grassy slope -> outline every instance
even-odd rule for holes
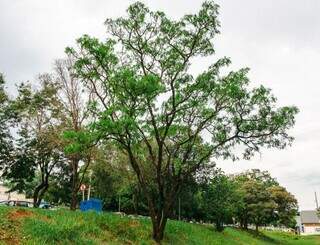
[[[142,219],[136,220],[108,213],[101,214],[64,211],[52,211],[29,209],[20,209],[4,207],[0,207],[0,244],[78,244],[155,244],[150,237],[150,223],[148,219]],[[165,240],[162,244],[211,244],[226,245],[241,244],[245,245],[254,244],[294,244],[298,245],[311,244],[320,244],[320,236],[304,237],[299,237],[288,234],[272,232],[265,233],[257,236],[251,233],[235,229],[227,228],[224,232],[220,233],[215,232],[211,227],[174,221],[169,221],[167,227]]]

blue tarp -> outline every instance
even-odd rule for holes
[[[80,210],[83,211],[87,211],[91,210],[99,212],[103,211],[102,210],[102,201],[98,199],[88,199],[90,200],[82,201],[80,203]]]

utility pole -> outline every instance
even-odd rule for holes
[[[87,196],[87,200],[90,200],[91,190],[91,185],[89,185]]]
[[[318,210],[319,207],[318,204],[317,194],[315,190],[314,195],[315,193],[315,197],[316,209]]]
[[[89,186],[87,196],[87,200],[91,199],[90,198],[91,192],[91,184],[92,176],[92,172],[90,169],[89,174]]]

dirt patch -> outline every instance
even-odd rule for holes
[[[20,244],[19,240],[13,237],[6,237],[2,239],[0,239],[1,242],[4,242],[4,244],[11,245],[18,245]]]
[[[140,226],[140,222],[136,221],[137,220],[133,220],[129,222],[129,227],[134,228]]]
[[[16,245],[20,244],[20,224],[21,226],[20,219],[22,219],[34,215],[34,213],[28,210],[22,209],[13,209],[8,213],[6,217],[8,222],[6,225],[7,226],[5,230],[4,231],[0,231],[0,242],[10,245]]]
[[[20,209],[12,211],[8,214],[8,218],[13,221],[16,220],[23,218],[32,216],[33,214],[34,213],[28,210]]]

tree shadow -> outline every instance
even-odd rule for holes
[[[260,240],[274,244],[283,244],[281,245],[286,244],[282,241],[280,241],[270,237],[263,233],[259,231],[258,232],[254,230],[248,229],[240,229],[244,232],[251,236]]]

